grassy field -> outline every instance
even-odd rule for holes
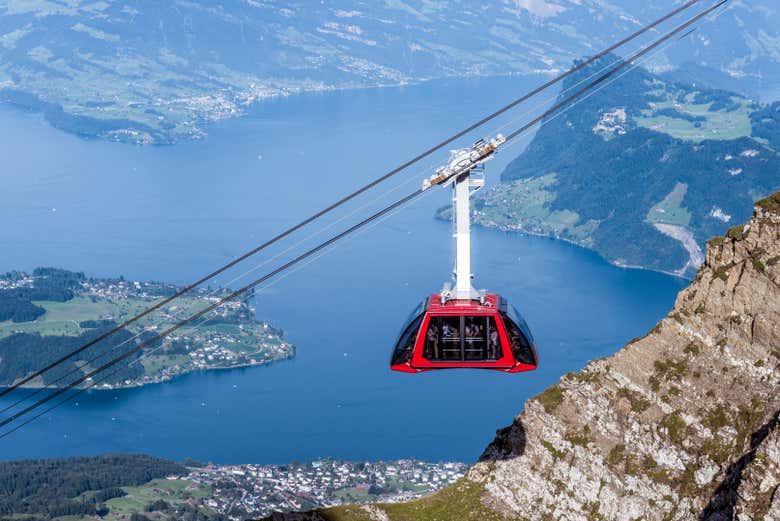
[[[142,359],[140,363],[142,363],[145,369],[147,374],[156,374],[167,368],[177,364],[183,365],[188,362],[190,357],[186,355],[163,355],[157,354],[154,356],[150,356]]]
[[[660,202],[653,206],[647,214],[647,220],[652,223],[660,223],[677,225],[687,227],[690,223],[691,215],[687,208],[683,207],[683,201],[687,192],[688,186],[683,183],[677,183],[673,190]]]
[[[105,506],[110,510],[109,514],[101,519],[108,521],[127,521],[133,513],[144,513],[146,507],[160,498],[172,506],[182,505],[193,500],[199,500],[209,497],[212,491],[210,487],[198,485],[190,481],[182,479],[156,479],[137,487],[121,487],[128,494],[122,497],[111,499],[105,502]],[[91,516],[62,516],[53,519],[57,521],[84,521],[96,519]],[[149,518],[167,520],[170,516],[162,515],[148,514]],[[78,499],[89,499],[94,492],[90,491],[81,495]],[[211,514],[215,512],[208,510]]]
[[[499,185],[489,191],[484,198],[484,204],[480,206],[475,216],[475,222],[482,225],[521,230],[535,233],[561,236],[588,245],[592,240],[592,235],[599,223],[594,222],[582,223],[579,215],[575,212],[567,210],[550,210],[550,204],[556,199],[555,188],[557,181],[555,173],[535,178],[521,179],[513,182]]]
[[[483,491],[481,486],[463,479],[457,483],[447,487],[429,497],[411,502],[392,504],[381,504],[376,507],[385,512],[389,521],[413,521],[422,519],[439,520],[480,521],[504,521],[511,519],[491,510],[482,503],[481,498]],[[361,507],[355,506],[345,506],[324,510],[323,515],[329,521],[369,521],[386,517],[371,514]]]
[[[347,503],[364,503],[377,501],[377,496],[369,493],[367,488],[361,487],[351,487],[338,490],[334,492],[334,496]],[[390,490],[397,491],[405,490],[407,491],[422,492],[428,489],[425,486],[412,484],[404,481],[394,480],[388,480],[385,488]]]
[[[162,499],[173,506],[185,503],[191,499],[201,499],[209,496],[211,492],[210,487],[202,487],[185,480],[179,480],[157,479],[138,487],[122,487],[128,495],[123,497],[109,500],[105,505],[112,511],[104,519],[111,521],[126,519],[134,512],[143,512],[145,507],[158,499]]]
[[[120,322],[137,314],[150,306],[154,301],[130,298],[115,302],[104,300],[94,300],[85,296],[78,296],[67,302],[33,302],[46,310],[46,314],[34,322],[22,323],[15,323],[8,321],[0,323],[0,339],[15,332],[38,333],[45,335],[59,335],[76,336],[88,331],[79,327],[80,322],[111,317]],[[159,313],[155,313],[140,320],[131,330],[139,331],[143,326],[167,324],[173,323],[176,318],[191,315],[207,305],[202,299],[182,297],[177,301],[177,305],[164,308],[168,313],[168,318],[161,321]],[[229,325],[217,325],[208,327],[212,330],[237,333],[239,328]]]
[[[15,332],[38,333],[45,335],[62,335],[75,336],[85,332],[79,326],[79,322],[111,315],[117,312],[117,306],[107,302],[94,302],[85,297],[77,297],[67,302],[33,302],[46,310],[46,314],[34,322],[20,323],[4,322],[0,324],[0,339]]]
[[[638,126],[667,134],[678,139],[695,142],[700,142],[707,139],[728,140],[751,136],[752,128],[750,114],[755,108],[752,102],[743,98],[735,97],[731,98],[738,108],[731,110],[711,110],[712,103],[697,104],[693,102],[695,98],[695,92],[679,99],[670,96],[670,92],[663,90],[653,90],[651,94],[661,93],[668,98],[664,101],[651,103],[651,108],[642,111],[642,115],[634,118]],[[676,112],[689,118],[671,116],[659,113],[664,110]]]

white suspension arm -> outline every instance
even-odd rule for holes
[[[469,148],[451,151],[450,160],[448,164],[437,169],[435,174],[423,182],[422,190],[426,190],[435,185],[453,184],[453,213],[455,225],[454,237],[456,242],[456,251],[454,272],[455,280],[454,292],[446,288],[442,293],[442,299],[453,298],[459,300],[469,300],[479,298],[479,294],[472,286],[470,239],[470,195],[484,186],[484,177],[473,177],[472,173],[493,157],[497,148],[505,142],[505,138],[500,133],[488,142],[482,139]]]

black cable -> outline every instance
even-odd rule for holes
[[[242,295],[271,278],[335,243],[366,225],[410,201],[425,192],[421,189],[418,189],[370,216],[284,264],[189,317],[177,323],[150,339],[137,345],[121,355],[111,360],[45,397],[38,400],[27,407],[3,420],[0,423],[1,428],[57,397],[105,370],[127,359],[144,348],[161,340],[173,332],[207,314],[221,305]],[[0,436],[1,438],[17,429],[20,425]]]
[[[601,58],[680,13],[701,2],[703,0],[690,0],[664,16],[641,28],[627,37],[540,86],[459,132],[431,147],[415,157],[349,194],[323,209],[200,279],[99,336],[73,351],[52,362],[0,391],[0,398],[26,384],[62,363],[173,301],[246,259],[267,248],[358,196],[446,146],[525,101],[574,74]]]
[[[508,141],[531,128],[581,96],[589,90],[605,81],[646,54],[686,29],[699,20],[713,12],[731,0],[720,0],[719,2],[707,9],[701,12],[651,44],[627,59],[622,60],[615,68],[609,71],[573,94],[560,101],[540,115],[513,132],[506,137]]]
[[[250,284],[234,292],[228,296],[162,332],[150,340],[119,356],[64,387],[1,422],[0,427],[4,426],[91,378],[97,374],[125,360],[148,345],[163,339],[169,334],[203,316],[222,304],[243,294],[265,281],[284,271],[317,252],[329,246],[383,215],[402,205],[421,194],[423,190],[418,190],[396,202],[287,263]],[[594,87],[598,85],[672,37],[729,1],[723,0],[717,4],[693,17],[635,55],[625,60],[619,65],[576,93],[543,114],[543,115],[510,134],[509,139],[518,135]],[[0,436],[4,437],[72,398],[66,397],[55,405],[38,414]],[[74,397],[121,370],[118,368],[77,392]]]

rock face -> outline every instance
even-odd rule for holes
[[[754,216],[747,225],[730,229],[728,236],[708,242],[706,260],[693,283],[680,293],[673,310],[647,336],[633,341],[615,355],[590,363],[583,371],[563,377],[559,383],[527,402],[523,413],[488,446],[481,459],[460,483],[431,497],[404,505],[377,505],[371,508],[343,507],[289,519],[361,520],[460,519],[519,519],[531,521],[644,520],[699,520],[780,521],[780,265],[780,192],[756,204]]]
[[[500,513],[529,520],[567,519],[664,520],[778,519],[780,512],[780,428],[778,424],[780,398],[780,193],[757,204],[754,216],[745,227],[732,228],[727,237],[709,241],[706,260],[692,285],[680,293],[673,310],[646,337],[633,341],[614,356],[590,363],[582,372],[565,376],[560,383],[528,402],[524,412],[494,440],[467,478],[484,485],[483,501]]]

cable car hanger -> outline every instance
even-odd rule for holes
[[[453,185],[453,216],[455,227],[456,253],[454,271],[456,285],[453,290],[447,283],[441,293],[442,303],[450,299],[463,300],[479,299],[484,302],[484,292],[478,292],[472,287],[470,229],[470,196],[484,187],[484,163],[493,158],[499,146],[507,142],[502,134],[498,134],[488,142],[483,139],[476,142],[472,147],[451,151],[449,163],[438,168],[433,176],[423,181],[422,188],[423,192],[436,185]]]
[[[499,295],[475,290],[471,284],[470,259],[470,196],[484,186],[484,163],[493,158],[497,149],[507,141],[503,135],[499,134],[488,142],[479,139],[472,147],[452,151],[448,164],[437,169],[435,174],[423,182],[422,192],[437,184],[453,185],[453,216],[455,229],[456,253],[454,274],[455,288],[446,283],[439,295],[431,295],[414,311],[405,325],[393,351],[390,363],[391,370],[411,373],[454,368],[478,368],[512,372],[534,371],[538,366],[538,357],[533,337],[524,319]],[[596,87],[613,75],[631,65],[639,58],[686,29],[696,21],[726,4],[728,0],[721,1],[685,22],[632,57],[624,60],[608,73],[587,84],[584,92]],[[582,95],[581,90],[559,102],[536,118],[508,135],[510,140],[532,127]]]

